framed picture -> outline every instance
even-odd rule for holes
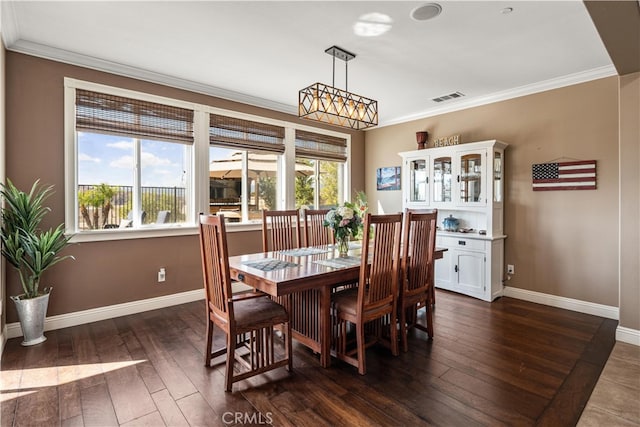
[[[377,169],[377,190],[401,190],[401,166],[396,167],[385,167]]]

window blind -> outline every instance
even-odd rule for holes
[[[193,111],[188,109],[140,100],[85,90],[76,89],[76,130],[113,134],[144,139],[153,139],[190,144],[194,143],[193,120]]]
[[[295,144],[296,150],[296,157],[301,157],[306,158],[345,162],[347,159],[347,139],[301,130],[296,130]]]
[[[226,116],[210,114],[210,144],[229,148],[244,149],[254,151],[264,151],[278,153],[283,153],[285,149],[284,144],[284,137],[285,131],[284,127]]]

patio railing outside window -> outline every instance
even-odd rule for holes
[[[112,185],[107,187],[113,192],[113,196],[106,202],[102,203],[98,206],[86,204],[79,201],[78,230],[84,231],[93,229],[118,228],[122,221],[132,217],[133,195],[133,187]],[[158,213],[162,211],[170,212],[167,223],[181,223],[186,221],[185,187],[146,187],[142,186],[141,203],[142,209],[141,216],[143,225],[155,224],[158,217]],[[82,195],[98,188],[99,184],[94,185],[78,185],[78,193],[82,201]]]

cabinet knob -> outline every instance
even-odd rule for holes
[[[462,246],[466,245],[466,241],[462,240],[459,240],[458,243],[460,245],[464,245]]]
[[[458,266],[456,264],[454,267],[454,270],[457,274],[458,270]]]

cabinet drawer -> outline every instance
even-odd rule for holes
[[[473,239],[469,239],[457,237],[449,237],[437,236],[436,241],[436,246],[442,246],[452,248],[456,248],[479,251],[485,251],[486,245],[484,240]]]

